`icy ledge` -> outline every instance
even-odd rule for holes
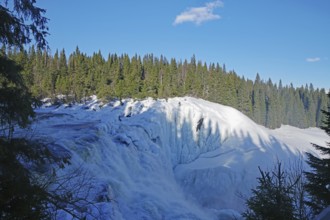
[[[67,150],[73,155],[73,166],[82,166],[94,175],[96,187],[103,187],[103,192],[110,201],[96,201],[96,205],[102,209],[102,219],[237,219],[244,208],[242,196],[248,196],[258,174],[257,167],[270,168],[277,159],[286,163],[294,162],[306,151],[314,153],[310,142],[325,145],[325,141],[330,141],[326,134],[317,128],[302,129],[286,126],[276,130],[271,130],[256,124],[247,117],[233,108],[190,97],[162,100],[147,99],[140,101],[127,100],[121,105],[120,101],[102,104],[95,98],[83,105],[67,105],[43,107],[37,110],[37,118],[32,127],[36,138],[44,138],[55,145]]]

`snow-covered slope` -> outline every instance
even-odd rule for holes
[[[258,176],[258,166],[264,169],[271,168],[277,160],[287,164],[294,162],[306,151],[313,152],[310,142],[322,145],[330,139],[322,130],[316,128],[300,129],[284,125],[280,129],[272,130],[256,124],[250,119],[233,108],[190,97],[161,100],[125,101],[122,106],[118,101],[102,105],[95,99],[84,105],[42,107],[37,110],[37,118],[32,127],[34,131],[34,138],[43,138],[70,151],[73,156],[73,166],[82,166],[94,175],[96,184],[105,187],[107,196],[113,200],[109,202],[101,201],[98,205],[102,207],[104,219],[228,219],[238,217],[238,213],[244,209],[244,196],[248,196]]]

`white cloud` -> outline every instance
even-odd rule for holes
[[[197,25],[199,25],[204,22],[212,20],[220,19],[221,17],[218,15],[213,13],[214,9],[218,8],[219,7],[223,7],[223,2],[219,0],[215,0],[217,1],[207,3],[202,7],[195,7],[189,8],[180,14],[176,16],[176,18],[173,24],[173,25],[177,25],[186,22],[192,22],[196,24]]]
[[[318,62],[322,59],[318,57],[313,57],[311,58],[306,58],[306,61],[309,62]]]

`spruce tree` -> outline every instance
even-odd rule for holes
[[[56,156],[45,144],[38,142],[14,137],[14,128],[18,127],[23,128],[27,127],[30,123],[30,119],[34,116],[33,105],[39,103],[31,94],[25,84],[21,73],[22,67],[5,53],[5,50],[1,50],[0,55],[0,220],[41,219],[51,219],[51,212],[60,209],[69,213],[71,211],[66,208],[67,204],[73,205],[80,208],[81,198],[73,198],[73,187],[66,190],[51,191],[52,185],[56,189],[63,185],[63,181],[54,183],[57,168],[62,168],[69,163],[69,155],[65,156]],[[0,45],[6,45],[10,48],[11,47],[23,48],[23,46],[31,41],[30,37],[35,37],[36,43],[40,48],[46,46],[46,42],[44,38],[46,34],[46,18],[43,17],[44,10],[35,6],[35,0],[15,0],[9,4],[0,2]],[[69,177],[64,181],[70,181]],[[80,212],[86,212],[82,208]],[[73,213],[75,217],[79,215]],[[77,194],[74,197],[81,195]]]
[[[315,144],[313,144],[314,148],[318,150],[322,154],[321,158],[314,155],[310,153],[306,153],[307,155],[307,162],[310,166],[311,170],[305,173],[307,180],[306,189],[309,193],[310,197],[307,203],[312,209],[315,214],[319,213],[326,207],[330,205],[330,143],[326,143],[326,147]],[[321,110],[325,117],[324,124],[321,128],[330,136],[330,105],[327,110]],[[330,91],[328,94],[328,98],[330,98]]]
[[[59,63],[59,76],[57,77],[56,84],[56,91],[57,95],[66,95],[66,98],[69,94],[69,85],[70,81],[68,75],[68,69],[66,57],[64,49],[60,52]]]
[[[238,103],[237,104],[238,110],[239,110],[246,115],[250,117],[252,116],[252,102],[251,98],[252,96],[252,92],[253,82],[248,80],[249,81],[245,81],[244,76],[243,79],[238,81],[239,83],[239,85],[237,89],[237,99]]]
[[[32,104],[36,102],[29,92],[23,80],[21,73],[22,67],[12,60],[2,51],[0,54],[0,156],[0,219],[45,219],[46,203],[46,191],[39,185],[32,182],[31,178],[32,172],[27,169],[21,161],[31,164],[35,164],[44,159],[44,151],[39,148],[34,148],[24,140],[13,139],[14,127],[18,126],[22,128],[26,127],[34,115]],[[35,1],[29,0],[22,1],[14,0],[10,9],[7,3],[0,3],[0,44],[21,48],[26,44],[31,42],[31,36],[35,37],[37,45],[42,46],[46,45],[45,37],[46,33],[46,18],[43,17],[44,10],[39,8],[34,5]],[[25,20],[29,20],[30,24],[26,23]],[[39,149],[36,153],[35,149]]]
[[[248,220],[277,220],[279,219],[294,220],[298,219],[296,213],[294,205],[293,194],[294,188],[297,183],[299,179],[293,180],[295,181],[290,181],[288,172],[285,172],[281,166],[279,162],[272,172],[266,171],[262,171],[259,166],[260,175],[261,175],[258,179],[258,186],[254,189],[252,189],[252,195],[246,202],[248,209],[243,213],[243,217],[244,217]]]
[[[262,82],[259,75],[257,72],[256,78],[254,82],[252,99],[253,107],[253,117],[254,119],[257,123],[265,125],[266,123],[266,90],[264,85],[265,85],[263,81]]]

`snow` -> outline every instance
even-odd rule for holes
[[[82,166],[95,177],[95,187],[102,186],[111,200],[95,203],[101,210],[102,219],[238,219],[245,206],[245,198],[250,195],[250,190],[256,183],[256,178],[259,174],[258,165],[263,169],[272,168],[276,161],[280,161],[287,165],[304,157],[304,151],[318,155],[310,143],[314,143],[325,146],[326,141],[330,141],[326,133],[317,128],[302,129],[286,126],[272,130],[256,124],[246,116],[233,108],[190,97],[176,98],[161,100],[148,99],[137,101],[132,100],[116,101],[103,104],[96,97],[92,97],[86,104],[53,106],[45,105],[37,110],[37,117],[32,126],[34,138],[42,138],[69,151],[72,155],[72,166]],[[63,212],[61,218],[67,218]]]
[[[330,206],[329,206],[323,210],[315,219],[316,220],[329,220],[330,218]]]

